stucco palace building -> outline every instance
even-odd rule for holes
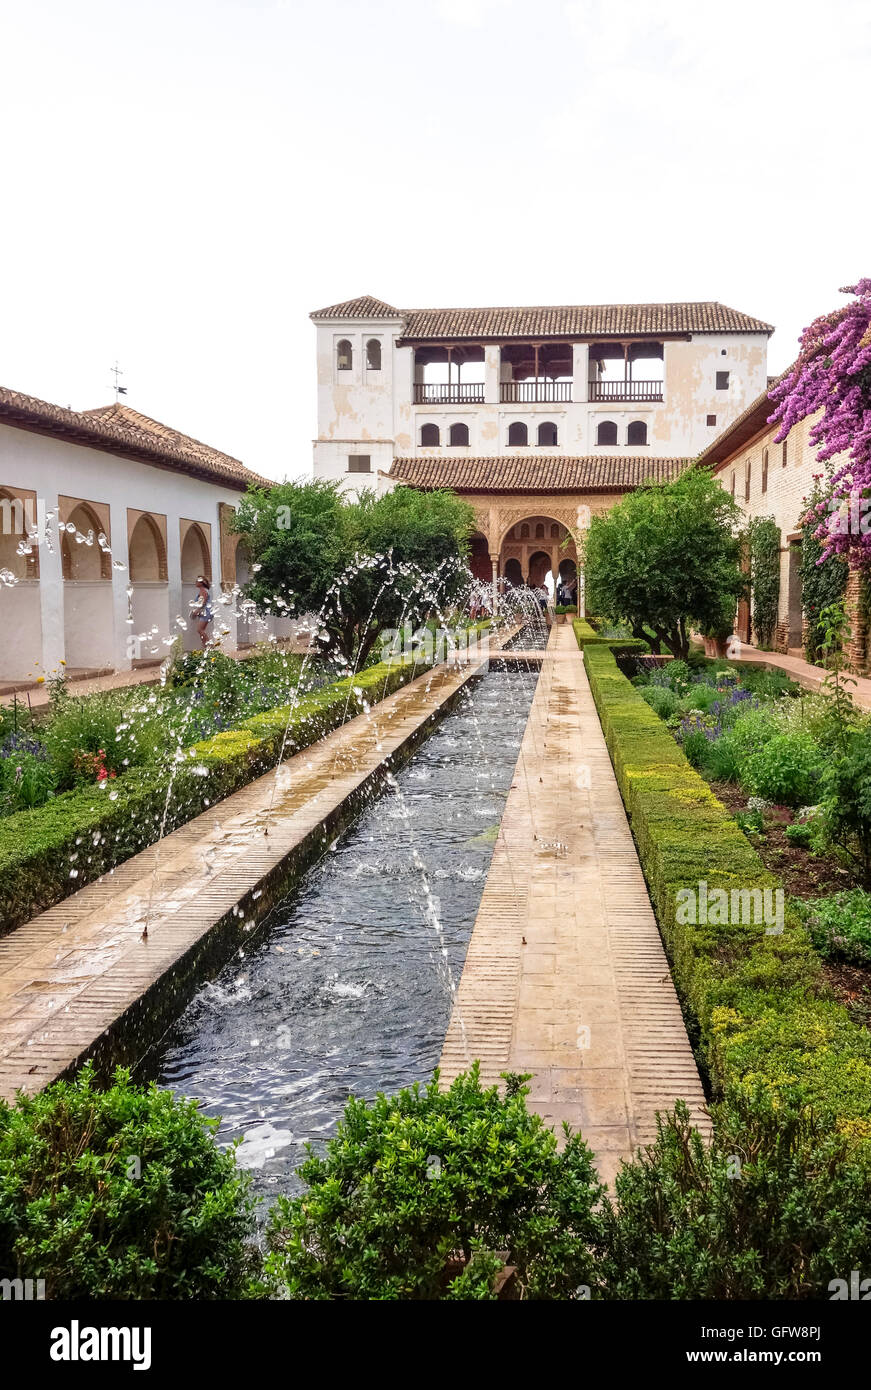
[[[716,302],[403,310],[365,295],[312,313],[317,332],[318,434],[314,444],[314,477],[338,480],[349,490],[386,490],[400,483],[427,489],[449,487],[467,498],[477,514],[472,566],[480,578],[542,583],[548,572],[575,573],[576,539],[590,517],[645,481],[671,479],[739,417],[767,389],[767,345],[773,326]]]

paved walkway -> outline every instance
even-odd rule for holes
[[[457,671],[440,665],[281,765],[280,773],[263,776],[106,875],[0,939],[0,1096],[11,1100],[17,1089],[37,1091],[89,1053],[93,1045],[124,1016],[141,1053],[152,1038],[169,990],[174,992],[163,1026],[171,1022],[185,1002],[191,953],[212,945],[204,940],[218,923],[238,941],[287,889],[287,865],[305,854],[320,853],[340,823],[347,798],[360,797],[375,783],[386,761],[422,733],[427,722],[481,667],[473,663]],[[176,971],[173,985],[164,980],[161,994],[149,992],[167,971]]]
[[[746,643],[742,643],[740,655],[736,660],[780,669],[806,688],[818,691],[828,672],[800,658],[780,653],[761,651]],[[847,672],[846,679],[856,683],[845,686],[857,705],[871,710],[871,678],[850,676]]]
[[[601,1175],[610,1182],[624,1157],[655,1137],[655,1113],[684,1098],[701,1128],[708,1132],[702,1088],[583,664],[571,626],[553,627],[468,952],[441,1061],[443,1083],[480,1058],[483,1078],[492,1084],[503,1070],[532,1072],[530,1103],[549,1123],[579,1128],[594,1150]]]

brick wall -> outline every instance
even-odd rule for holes
[[[716,476],[727,491],[732,491],[734,476],[734,496],[746,519],[771,516],[781,531],[781,561],[778,618],[773,645],[778,652],[787,652],[789,629],[789,540],[797,537],[806,499],[812,491],[815,474],[822,474],[825,468],[816,460],[816,449],[808,446],[808,435],[818,416],[813,416],[798,423],[790,432],[785,443],[773,443],[778,426],[771,426],[717,468]],[[854,642],[857,660],[860,648],[864,662],[865,636],[864,631]],[[745,495],[749,464],[749,498]],[[858,622],[851,619],[858,632]],[[839,459],[832,461],[837,468]]]
[[[851,569],[848,578],[845,595],[845,609],[850,626],[851,634],[847,647],[847,653],[849,669],[855,674],[864,674],[867,666],[867,630],[866,623],[862,610],[862,576],[858,570]]]

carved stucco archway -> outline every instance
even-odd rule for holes
[[[516,574],[516,566],[509,566],[511,561],[517,561],[524,581],[537,588],[543,581],[542,555],[548,559],[547,569],[552,575],[555,592],[562,562],[569,558],[576,566],[578,555],[576,520],[577,509],[554,508],[529,511],[525,508],[515,507],[501,511],[502,528],[498,552],[498,575],[511,578],[511,573]]]
[[[593,515],[607,512],[624,494],[623,490],[599,493],[531,494],[507,493],[503,495],[466,493],[465,497],[475,513],[475,532],[487,539],[494,583],[502,575],[513,552],[506,549],[509,533],[516,524],[540,519],[557,522],[571,538],[571,544],[560,552],[562,559],[569,558],[575,562],[579,586],[578,602],[582,613],[584,604],[583,553],[585,532]],[[551,537],[546,537],[546,545],[552,545]]]

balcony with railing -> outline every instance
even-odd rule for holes
[[[595,402],[599,401],[610,402],[661,402],[663,398],[663,380],[621,379],[600,379],[589,382],[590,401]]]
[[[512,342],[502,346],[500,355],[501,375],[499,390],[501,403],[523,405],[530,403],[570,403],[572,399],[573,357],[571,343],[538,343]]]
[[[477,405],[485,403],[484,362],[484,348],[475,344],[434,344],[420,345],[415,349],[414,364],[413,401],[415,405],[430,407],[436,406]]]
[[[634,341],[627,340],[620,342],[611,341],[591,344],[589,351],[590,368],[589,397],[590,402],[621,403],[654,403],[663,401],[664,373],[664,347],[661,342],[652,340]],[[645,373],[643,365],[638,369],[638,363],[649,364]]]
[[[485,400],[485,387],[483,382],[414,382],[414,403],[418,405],[470,404],[482,404]]]
[[[572,380],[555,380],[544,378],[531,379],[502,381],[500,385],[500,399],[504,403],[572,402]]]

